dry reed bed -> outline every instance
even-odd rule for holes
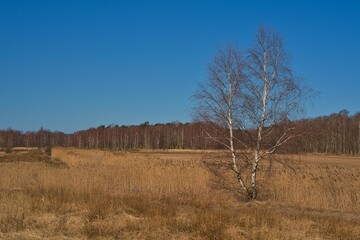
[[[269,179],[270,193],[270,199],[280,202],[291,204],[295,206],[318,209],[360,213],[360,192],[356,190],[360,188],[360,158],[348,157],[341,157],[337,159],[332,156],[302,156],[301,160],[294,163],[291,166],[294,170],[287,168],[281,168],[274,171],[274,175]]]
[[[273,175],[263,175],[263,186],[268,186],[263,196],[268,200],[260,202],[239,202],[226,192],[212,189],[212,176],[202,161],[216,161],[203,151],[160,151],[116,152],[68,148],[54,148],[52,152],[52,160],[66,162],[67,166],[44,164],[49,161],[29,162],[21,162],[17,161],[0,163],[0,239],[189,239],[360,239],[359,215],[360,161],[352,158],[350,161],[325,163],[326,156],[314,156],[303,157],[301,161],[294,161],[291,165],[296,171],[276,165],[272,170]]]

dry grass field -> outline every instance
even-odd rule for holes
[[[215,152],[170,150],[156,151],[117,152],[68,148],[52,148],[51,157],[40,150],[16,151],[9,154],[0,153],[0,239],[173,239],[345,239],[360,239],[360,157],[312,155],[298,157],[282,156],[292,167],[275,166],[262,175],[263,190],[260,195],[260,201],[241,201],[229,192],[217,187],[216,179],[206,163],[216,163],[221,153]]]

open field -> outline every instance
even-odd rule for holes
[[[261,201],[240,201],[231,193],[218,188],[216,180],[207,167],[207,163],[217,162],[221,152],[180,150],[117,152],[68,148],[53,148],[50,156],[40,150],[16,151],[9,154],[0,153],[0,239],[248,239],[360,239],[360,157],[315,155],[293,156],[281,156],[288,160],[290,168],[277,165],[261,176],[263,189],[260,195]]]

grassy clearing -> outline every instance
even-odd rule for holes
[[[218,161],[207,153],[200,151],[158,151],[116,152],[93,150],[54,148],[50,159],[45,153],[33,150],[23,154],[13,153],[0,156],[0,239],[360,239],[360,192],[360,158],[345,158],[340,161],[330,160],[325,162],[326,156],[306,156],[292,164],[296,171],[277,166],[272,169],[274,176],[263,178],[262,185],[268,187],[261,192],[263,200],[250,202],[239,201],[229,192],[213,188],[214,178],[202,161]]]

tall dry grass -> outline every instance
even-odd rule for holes
[[[360,239],[359,215],[360,159],[327,163],[326,156],[315,156],[302,157],[302,161],[292,161],[291,165],[296,171],[276,165],[271,169],[272,174],[261,175],[261,185],[266,187],[262,192],[263,202],[240,202],[229,192],[212,188],[214,177],[203,162],[217,161],[216,152],[207,153],[200,151],[155,151],[117,152],[68,148],[53,148],[51,159],[34,150],[28,154],[0,156],[0,239],[177,239]]]
[[[293,166],[295,171],[288,169],[282,169],[275,171],[273,177],[269,178],[272,180],[270,187],[271,199],[279,202],[291,204],[295,206],[326,210],[350,212],[360,213],[360,191],[356,190],[360,188],[360,157],[355,164],[348,164],[346,160],[342,163],[335,163],[337,164],[319,162],[316,160],[320,157],[304,156],[303,160],[297,163]],[[327,158],[327,156],[321,156],[322,160]]]

